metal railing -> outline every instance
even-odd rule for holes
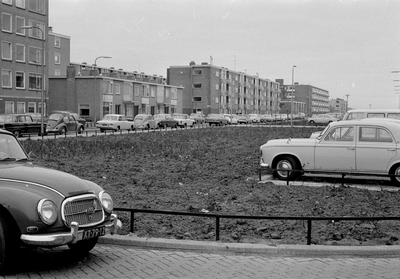
[[[134,227],[135,213],[159,214],[168,215],[175,215],[196,217],[209,218],[215,218],[215,230],[216,232],[215,237],[216,241],[220,241],[220,225],[221,219],[239,219],[262,220],[286,220],[307,221],[307,245],[311,245],[312,241],[312,221],[330,221],[334,222],[343,221],[370,221],[391,220],[400,221],[400,217],[346,217],[332,216],[328,217],[310,216],[257,216],[235,215],[225,215],[206,213],[179,212],[173,211],[164,211],[158,210],[140,209],[114,208],[114,211],[126,212],[130,212],[130,232],[134,233]]]

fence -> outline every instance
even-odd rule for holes
[[[211,218],[215,218],[216,241],[220,241],[220,219],[241,219],[264,220],[294,220],[307,221],[307,245],[311,245],[312,239],[312,221],[330,221],[334,222],[343,221],[372,221],[389,220],[393,220],[400,221],[400,217],[333,217],[326,217],[308,216],[304,217],[298,216],[256,216],[234,215],[225,215],[202,213],[181,212],[140,209],[114,208],[114,211],[130,212],[130,232],[134,233],[134,225],[135,213],[159,214],[168,215],[175,215],[196,217]]]

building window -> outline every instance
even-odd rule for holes
[[[116,84],[115,87],[115,94],[120,94],[120,84]]]
[[[16,15],[15,33],[21,35],[25,35],[25,29],[21,29],[21,27],[25,26],[25,18],[17,16]]]
[[[30,73],[29,76],[29,89],[38,90],[42,89],[42,78],[41,74]]]
[[[25,0],[16,0],[16,7],[20,8],[25,9]]]
[[[25,103],[23,102],[17,102],[17,113],[25,113]]]
[[[202,70],[198,69],[194,69],[193,72],[194,75],[202,75]]]
[[[16,51],[15,58],[17,62],[25,62],[25,45],[20,44],[16,44]]]
[[[176,88],[173,88],[169,91],[171,92],[170,95],[171,99],[177,99],[177,92]]]
[[[12,5],[12,0],[2,0],[2,3],[10,5]]]
[[[117,114],[121,114],[121,105],[117,104],[119,105],[115,105],[115,113]]]
[[[19,89],[24,89],[25,87],[25,73],[23,72],[17,72],[15,73],[16,81],[16,88]]]
[[[11,70],[2,70],[2,87],[5,88],[11,88],[12,86],[11,82],[12,80],[12,74]]]
[[[62,38],[58,37],[53,38],[55,39],[55,48],[61,48],[61,39]]]
[[[140,94],[139,90],[139,86],[135,85],[134,88],[134,96],[139,96]]]
[[[6,101],[5,104],[5,113],[14,113],[14,102],[10,101]]]
[[[113,82],[109,81],[111,82],[108,82],[108,93],[113,93]]]
[[[11,33],[12,31],[12,18],[11,14],[2,13],[2,31],[8,32]]]
[[[90,105],[88,104],[78,104],[78,111],[81,116],[89,117],[90,113]]]
[[[35,113],[36,111],[36,103],[34,102],[28,102],[28,108],[27,112],[30,113]]]
[[[59,69],[55,69],[54,71],[54,75],[56,76],[60,76],[61,75],[61,71]]]
[[[149,97],[149,87],[147,86],[143,86],[143,96],[145,97]]]
[[[41,64],[42,59],[41,58],[42,50],[40,48],[34,47],[29,46],[29,62],[32,63],[37,64]]]
[[[215,103],[218,104],[219,102],[219,97],[215,97]]]
[[[193,97],[193,101],[196,102],[201,102],[202,101],[202,97]]]
[[[45,5],[44,0],[30,0],[29,3],[29,10],[32,11],[39,13],[44,14],[45,10],[44,3]]]
[[[193,88],[202,88],[202,84],[200,83],[194,83],[193,86]]]
[[[165,95],[166,93],[165,97],[167,98],[170,98],[170,93],[171,89],[170,88],[166,88]]]
[[[59,65],[60,63],[60,53],[55,53],[54,62],[54,63]]]
[[[155,88],[151,88],[151,97],[155,97]]]
[[[45,33],[45,27],[44,23],[38,22],[31,20],[29,20],[28,24],[29,26],[38,27],[36,28],[27,29],[29,30],[28,35],[29,33],[29,37],[40,39],[42,40],[42,35],[45,36],[44,31]],[[37,29],[39,28],[40,30]]]
[[[2,44],[2,59],[8,60],[12,60],[12,46],[11,42],[7,42],[3,41]]]

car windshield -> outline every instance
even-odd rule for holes
[[[53,120],[57,121],[65,116],[62,115],[64,114],[60,114],[56,113],[55,114],[51,114],[48,119],[49,120]]]
[[[185,115],[180,115],[174,114],[174,116],[172,117],[179,119],[186,119]]]
[[[16,160],[26,159],[27,158],[26,154],[18,142],[13,136],[5,134],[0,134],[0,161],[3,160],[11,159]]]

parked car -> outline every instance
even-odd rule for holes
[[[307,122],[311,124],[328,124],[332,122],[339,121],[339,119],[332,116],[333,115],[325,114],[320,114],[314,117],[311,117],[307,119]]]
[[[276,177],[283,180],[289,179],[294,180],[304,172],[316,170],[321,171],[328,171],[347,172],[357,174],[396,175],[400,175],[400,120],[376,119],[363,119],[361,120],[356,120],[333,122],[329,124],[322,134],[316,138],[282,139],[270,140],[265,144],[260,147],[261,153],[261,166],[273,169]],[[400,177],[391,176],[391,180],[398,185],[400,185]],[[298,170],[302,172],[295,172],[290,170]]]
[[[257,114],[249,114],[248,116],[252,123],[260,123],[261,121],[260,116]]]
[[[24,134],[41,134],[41,122],[35,122],[32,118],[30,114],[0,114],[0,129],[3,129],[12,132],[16,137],[20,137]]]
[[[238,124],[250,124],[251,122],[250,117],[249,119],[248,115],[239,115],[237,116]]]
[[[231,124],[235,125],[238,124],[238,118],[236,114],[232,114],[231,117]]]
[[[260,120],[261,123],[266,123],[273,122],[274,120],[273,116],[268,114],[263,114],[265,115],[261,115]]]
[[[128,120],[125,115],[117,114],[105,114],[102,119],[96,122],[96,127],[100,129],[101,133],[107,130],[117,131],[124,130],[134,130],[134,124],[133,122]]]
[[[237,118],[230,114],[223,114],[224,117],[228,120],[228,124],[230,125],[234,124],[238,124]]]
[[[83,254],[91,250],[96,244],[99,237],[109,233],[116,233],[122,224],[113,213],[113,201],[110,195],[98,185],[90,181],[82,179],[70,174],[56,170],[34,165],[20,143],[12,133],[0,129],[0,175],[1,179],[0,188],[0,275],[16,263],[21,264],[17,258],[18,248],[22,246],[31,247],[53,247],[68,245],[70,249]]]
[[[400,119],[400,109],[358,109],[354,110],[351,110],[347,111],[342,120],[362,119],[363,118],[374,118],[372,117],[379,118],[387,118]]]
[[[195,122],[196,121],[192,119],[188,116],[190,115],[179,113],[174,113],[172,116],[172,118],[178,121],[178,126],[184,128],[189,127],[193,127]]]
[[[148,130],[157,128],[155,119],[154,118],[151,114],[139,114],[135,116],[133,121],[134,123],[133,129],[146,129]]]
[[[173,117],[169,114],[156,114],[155,116],[154,114],[155,125],[156,127],[163,128],[169,127],[176,128],[178,127],[178,121],[172,118]]]
[[[335,112],[331,113],[327,113],[327,114],[332,116],[340,120],[344,119],[343,118],[343,113]]]
[[[86,119],[82,118],[78,113],[72,113],[72,114],[76,121],[78,121],[80,123],[85,127],[86,127],[86,121],[87,123]]]
[[[71,112],[63,111],[56,111],[52,113],[51,113],[47,119],[46,126],[46,133],[65,134],[72,131],[74,132],[81,133],[84,131],[85,127],[75,119]]]
[[[209,123],[210,127],[212,125],[220,125],[218,126],[226,125],[228,124],[228,120],[221,114],[208,114],[206,118],[206,123]]]
[[[190,116],[189,117],[194,120],[195,120],[196,125],[197,124],[203,124],[205,123],[205,119],[206,117],[203,113],[199,112],[198,113],[194,113],[190,114]]]

